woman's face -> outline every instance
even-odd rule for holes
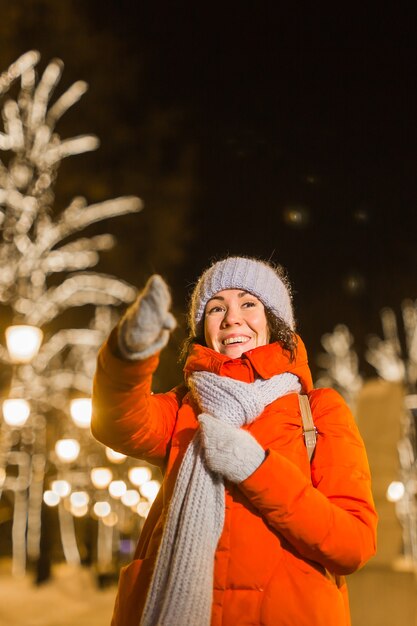
[[[266,345],[269,341],[269,331],[264,306],[258,298],[248,292],[238,289],[229,289],[218,292],[208,302],[205,309],[204,330],[206,345],[210,348],[222,354],[228,355],[232,358],[239,358],[243,353],[259,346]]]

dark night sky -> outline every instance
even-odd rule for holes
[[[107,113],[97,112],[93,130],[102,138],[102,152],[84,161],[86,169],[99,157],[117,169],[140,169],[145,158],[142,147],[144,118],[154,109],[172,110],[181,122],[164,150],[168,165],[186,145],[193,148],[192,185],[186,222],[193,235],[184,240],[182,261],[170,270],[158,267],[157,259],[147,262],[136,249],[135,234],[130,227],[122,233],[124,249],[146,269],[164,271],[175,290],[175,304],[180,309],[187,286],[212,258],[229,253],[256,254],[284,264],[294,285],[296,313],[300,331],[314,354],[320,349],[320,336],[340,322],[348,323],[362,349],[367,334],[380,332],[378,313],[383,305],[399,311],[403,298],[416,298],[417,111],[416,46],[413,36],[414,15],[394,13],[331,15],[313,8],[310,15],[300,8],[284,10],[272,3],[252,2],[205,7],[195,3],[82,2],[65,0],[59,5],[79,16],[85,25],[84,37],[62,24],[55,42],[47,2],[42,0],[43,16],[32,30],[28,11],[19,27],[26,44],[19,52],[35,46],[48,58],[52,55],[62,56],[72,80],[85,78]],[[111,191],[141,195],[151,217],[153,206],[163,202],[164,190],[156,178],[152,190],[138,180],[136,188],[127,175],[119,175]],[[120,117],[125,125],[126,153],[122,158],[123,139],[112,134],[109,115]],[[97,53],[100,63],[92,64],[93,50],[87,48],[85,33],[105,44]],[[294,208],[302,218],[301,224],[289,223],[284,217]],[[115,72],[120,74],[122,92],[110,89]],[[93,120],[87,100],[82,111]],[[135,283],[131,266],[126,276]],[[106,50],[106,37],[114,43]]]

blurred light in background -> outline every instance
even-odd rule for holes
[[[145,466],[141,467],[133,467],[129,469],[128,476],[129,480],[133,485],[138,486],[142,485],[151,479],[152,475],[151,469]]]
[[[91,423],[92,409],[92,404],[90,398],[78,398],[72,400],[70,404],[70,411],[71,417],[73,421],[78,427],[83,428],[89,428]]]
[[[148,514],[150,509],[150,505],[148,502],[142,501],[140,502],[139,502],[136,508],[137,514],[141,517],[146,518]]]
[[[103,518],[108,516],[111,512],[111,507],[108,501],[97,501],[94,505],[93,510],[96,516],[100,518]]]
[[[121,500],[124,505],[129,506],[136,506],[140,500],[140,494],[135,490],[128,490],[121,496]]]
[[[106,447],[106,456],[108,460],[114,463],[122,463],[126,460],[127,456],[121,453],[115,451],[108,447]]]
[[[45,503],[46,504],[51,507],[56,506],[59,504],[60,500],[60,496],[55,492],[51,490],[46,490],[43,495],[43,499]]]
[[[42,330],[34,326],[26,325],[16,325],[6,328],[5,335],[7,348],[10,358],[13,363],[30,363],[37,354],[41,345],[43,336]]]
[[[124,481],[120,480],[115,480],[110,483],[108,488],[109,492],[112,497],[117,499],[122,497],[121,496],[126,492],[127,489],[126,484]]]
[[[104,467],[98,467],[92,469],[90,474],[93,485],[98,489],[102,489],[107,488],[111,481],[112,481],[113,475],[112,471],[108,468]]]
[[[140,486],[140,490],[141,494],[151,502],[155,500],[161,485],[159,481],[155,480],[152,480],[147,482]]]
[[[80,449],[80,445],[78,441],[74,439],[61,439],[56,442],[55,447],[55,451],[58,457],[61,462],[69,463],[75,461],[79,455]]]
[[[67,496],[70,494],[71,490],[71,486],[69,482],[65,480],[56,480],[52,482],[51,487],[52,491],[62,498]]]
[[[115,527],[119,520],[117,513],[113,511],[111,511],[108,515],[102,518],[103,524],[108,527]]]
[[[299,205],[289,205],[283,209],[282,213],[284,222],[289,226],[297,228],[303,228],[307,226],[310,220],[310,212],[307,206]]]
[[[22,399],[7,399],[3,401],[2,409],[4,420],[9,426],[15,427],[19,427],[23,426],[26,422],[30,414],[30,405],[26,400]]]
[[[405,488],[403,483],[399,481],[392,481],[387,489],[386,496],[388,501],[393,502],[398,502],[404,496],[405,492]]]
[[[71,494],[70,498],[70,502],[72,507],[80,508],[85,507],[88,503],[90,498],[89,497],[88,493],[84,491],[76,491]]]

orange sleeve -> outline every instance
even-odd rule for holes
[[[282,534],[303,557],[317,562],[336,574],[349,574],[359,568],[375,553],[377,516],[372,498],[369,468],[364,445],[350,411],[342,398],[334,390],[320,389],[310,393],[310,400],[318,436],[317,446],[311,467],[311,480],[292,462],[277,451],[269,450],[264,462],[252,475],[240,484],[240,488],[260,512],[269,525]]]
[[[151,394],[152,376],[159,363],[159,355],[152,356],[142,361],[129,361],[118,356],[116,345],[116,329],[114,329],[106,343],[102,347],[98,356],[92,396],[93,410],[91,429],[93,436],[108,447],[133,457],[141,458],[157,465],[163,465],[174,428],[181,399],[184,392],[180,387],[164,394]]]

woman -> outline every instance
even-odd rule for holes
[[[169,290],[160,276],[153,276],[100,351],[94,387],[93,435],[103,443],[124,453],[159,465],[164,471],[164,482],[142,531],[133,563],[122,570],[112,625],[217,626],[347,626],[350,622],[346,585],[343,576],[359,569],[375,552],[376,516],[371,494],[369,470],[363,443],[348,407],[333,389],[313,389],[304,342],[296,335],[289,284],[281,270],[257,259],[231,256],[210,266],[201,276],[193,291],[189,315],[190,336],[186,343],[184,384],[164,394],[151,394],[152,377],[175,322],[171,312]],[[305,447],[298,394],[308,394],[318,436],[311,466]]]

